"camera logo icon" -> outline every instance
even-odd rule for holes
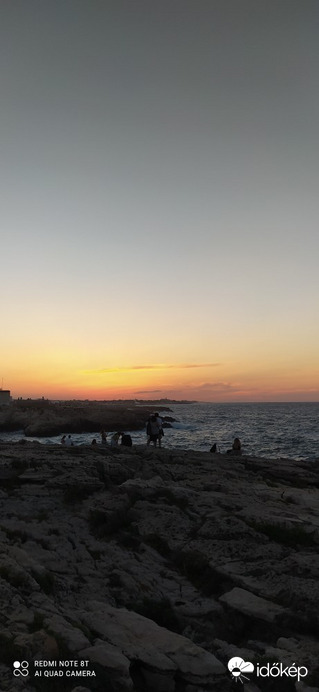
[[[249,681],[249,678],[244,673],[252,673],[254,670],[254,664],[250,662],[246,662],[240,657],[237,656],[232,658],[228,662],[227,667],[236,683],[239,681],[244,685],[244,680]]]
[[[13,666],[13,675],[17,677],[21,675],[21,676],[25,677],[28,676],[29,672],[29,663],[26,661],[14,661]]]

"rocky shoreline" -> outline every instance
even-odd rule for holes
[[[0,678],[2,692],[36,691],[161,692],[230,692],[238,682],[227,669],[227,661],[235,655],[259,665],[263,663],[307,668],[307,676],[297,681],[296,676],[240,680],[243,692],[318,692],[319,668],[318,616],[319,606],[319,462],[312,464],[285,459],[271,460],[187,451],[140,447],[112,449],[101,445],[69,448],[27,443],[0,444],[0,582],[1,604],[0,638],[1,650]],[[87,663],[87,676],[35,676],[34,660],[57,662],[64,659]],[[30,676],[13,675],[13,661],[28,661]]]
[[[133,402],[129,405],[119,402],[110,403],[90,402],[52,402],[45,400],[17,400],[9,406],[0,407],[0,433],[22,430],[25,436],[44,437],[54,436],[64,433],[98,433],[103,427],[106,432],[120,430],[136,430],[144,428],[147,420],[152,412],[156,410],[163,412],[170,412],[169,408],[165,406],[135,406]],[[167,421],[175,420],[167,416]]]

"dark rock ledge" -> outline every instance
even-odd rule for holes
[[[319,498],[319,463],[308,465],[290,460],[277,461],[142,447],[127,449],[45,446],[29,443],[0,446],[0,681],[2,692],[35,691],[164,692],[228,692],[235,688],[227,668],[227,660],[236,654],[252,662],[265,661],[308,666],[309,674],[303,684],[294,680],[254,680],[240,688],[247,692],[313,692],[318,689],[319,671],[318,619],[319,607]],[[66,681],[12,678],[13,660],[88,659],[97,677]]]
[[[137,406],[118,403],[80,402],[57,402],[28,400],[24,401],[17,400],[10,406],[0,407],[0,432],[9,432],[22,430],[27,437],[45,437],[57,435],[64,433],[98,433],[103,427],[106,432],[119,430],[136,430],[144,428],[150,413],[156,410],[160,411],[166,427],[171,427],[171,423],[176,419],[164,414],[171,409],[160,405],[155,409],[148,406]]]

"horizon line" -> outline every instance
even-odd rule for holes
[[[167,397],[154,398],[150,397],[146,398],[131,397],[125,398],[98,399],[82,398],[51,398],[43,396],[37,397],[25,397],[11,397],[11,401],[49,401],[53,402],[66,401],[97,402],[114,402],[137,401],[141,402],[146,401],[157,402],[164,401],[177,403],[208,404],[263,404],[296,403],[300,404],[305,403],[311,403],[309,404],[319,403],[319,399],[314,401],[314,400],[254,400],[244,401],[240,400],[222,401],[210,401],[190,399],[178,399]]]

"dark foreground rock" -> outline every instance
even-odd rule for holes
[[[246,692],[313,692],[318,689],[319,671],[318,619],[319,605],[319,465],[283,460],[275,461],[164,449],[136,448],[80,447],[68,448],[27,443],[0,446],[0,644],[1,648],[0,683],[2,692],[34,691],[165,692],[228,692],[239,687]],[[308,667],[306,678],[250,678],[250,682],[230,677],[226,662],[235,655],[252,662]],[[73,675],[56,677],[52,674],[61,672],[60,661],[73,661]],[[13,662],[29,663],[29,676],[13,675]],[[36,676],[38,661],[50,662],[46,675]],[[85,676],[76,673],[85,661]]]

